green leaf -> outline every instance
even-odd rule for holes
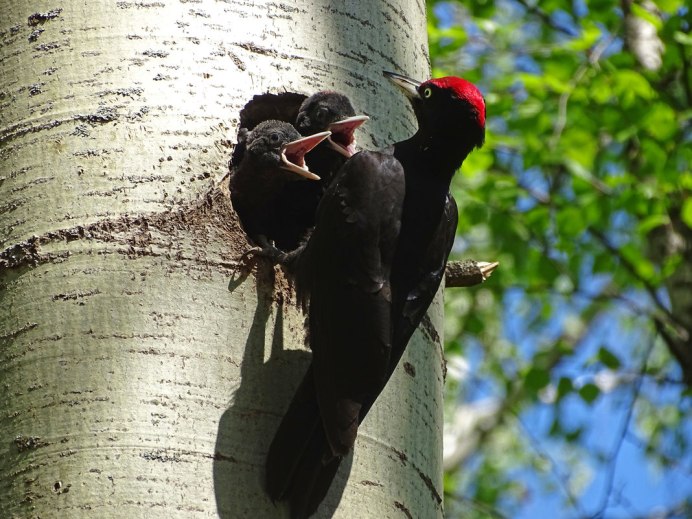
[[[692,189],[692,172],[683,172],[679,177],[679,184],[681,188],[686,189]]]
[[[692,35],[686,34],[679,31],[676,31],[673,36],[676,42],[687,46],[692,45]]]
[[[572,380],[566,377],[561,377],[558,383],[557,390],[557,395],[558,399],[562,399],[565,396],[570,393],[574,390]]]
[[[567,92],[571,89],[570,85],[566,82],[553,75],[545,75],[542,79],[548,87],[549,87],[555,92],[561,94]]]
[[[633,266],[638,276],[639,277],[645,280],[650,280],[655,274],[655,269],[653,265],[644,255],[644,253],[639,246],[637,246],[632,243],[629,243],[620,248],[622,254]]]
[[[585,21],[582,27],[580,37],[570,40],[567,46],[570,49],[574,51],[583,51],[591,48],[601,36],[603,31],[593,22]]]
[[[620,367],[621,363],[617,356],[616,356],[609,350],[604,347],[600,347],[598,353],[598,357],[599,361],[607,367],[611,369],[616,369]]]
[[[579,389],[578,393],[585,402],[589,404],[593,403],[600,394],[600,390],[595,384],[591,383],[587,383]]]
[[[692,198],[687,198],[684,202],[682,206],[681,215],[682,219],[689,228],[692,228]]]
[[[647,166],[651,169],[651,172],[657,174],[665,170],[668,159],[668,154],[662,145],[654,139],[648,138],[643,138],[641,141],[641,151],[640,153]]]
[[[490,169],[494,161],[494,158],[491,152],[480,150],[469,155],[469,156],[464,162],[464,164],[461,170],[462,174],[466,177],[474,176],[479,172],[484,172]]]
[[[612,100],[614,97],[612,89],[612,84],[609,77],[603,73],[595,76],[590,85],[588,92],[592,100],[599,104],[603,104]]]
[[[524,379],[525,386],[530,390],[536,392],[546,387],[550,382],[550,374],[546,369],[534,367],[531,367],[525,376]]]
[[[644,218],[644,219],[639,222],[638,227],[638,232],[643,235],[646,234],[653,229],[669,223],[670,219],[668,215],[662,214],[654,214]]]
[[[619,96],[625,106],[630,106],[639,99],[648,100],[654,98],[655,92],[646,78],[642,75],[632,70],[618,70],[614,77],[615,81],[614,88],[615,93]]]
[[[520,104],[517,108],[517,113],[520,117],[525,118],[530,118],[540,113],[543,109],[543,103],[537,99],[531,98]]]
[[[653,13],[641,6],[636,3],[632,2],[630,6],[632,13],[643,20],[647,21],[652,25],[658,30],[660,30],[662,26],[662,20],[654,13]]]
[[[585,223],[581,214],[581,208],[572,206],[568,206],[557,212],[557,221],[561,237],[568,239],[575,237],[582,234],[585,228]]]
[[[644,118],[643,123],[644,129],[651,135],[661,141],[665,141],[673,136],[677,130],[677,125],[675,112],[670,106],[663,103],[656,103],[651,105]]]
[[[580,439],[584,431],[583,427],[579,427],[569,432],[565,435],[565,439],[570,442],[575,442]]]
[[[684,5],[684,0],[657,0],[656,3],[657,7],[663,11],[670,14],[674,13]]]

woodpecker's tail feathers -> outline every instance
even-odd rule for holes
[[[273,501],[289,500],[292,519],[306,519],[314,513],[329,489],[338,469],[341,459],[332,457],[321,422],[311,366],[301,383],[282,420],[269,448],[266,461],[266,490]]]

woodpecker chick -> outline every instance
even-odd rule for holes
[[[232,170],[229,183],[233,205],[247,234],[256,244],[265,247],[282,234],[284,225],[277,201],[278,196],[287,184],[295,182],[312,182],[319,181],[320,177],[309,170],[305,162],[305,154],[329,136],[330,132],[323,132],[304,137],[289,123],[269,119],[259,124],[251,132],[243,128],[239,133],[239,140],[232,161]]]
[[[331,131],[332,135],[326,140],[322,147],[328,148],[342,155],[347,159],[356,153],[356,141],[354,135],[355,130],[370,118],[365,115],[357,115],[348,97],[340,93],[332,91],[321,91],[311,96],[304,101],[299,109],[295,125],[297,130],[304,135],[321,131]]]

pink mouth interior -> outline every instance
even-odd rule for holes
[[[351,118],[333,123],[328,127],[332,134],[329,139],[335,144],[346,150],[349,156],[351,156],[356,153],[356,142],[354,136],[355,130],[363,124],[367,119],[363,120],[360,116],[356,121]]]
[[[311,143],[306,143],[308,142],[298,145],[293,145],[285,148],[284,153],[288,161],[300,167],[305,168],[305,162],[304,157],[307,152],[311,150],[315,146]]]
[[[355,153],[355,141],[353,137],[355,128],[351,127],[349,128],[340,129],[332,133],[331,138],[332,141],[344,148],[351,153]]]

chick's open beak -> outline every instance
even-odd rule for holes
[[[350,117],[339,121],[334,122],[329,125],[329,129],[332,134],[328,139],[330,147],[343,155],[348,159],[357,152],[356,145],[356,141],[354,137],[354,133],[356,129],[369,120],[369,116],[364,115]]]
[[[309,171],[304,159],[305,155],[322,141],[330,136],[331,132],[328,131],[315,134],[292,141],[281,147],[281,154],[282,168],[293,172],[310,180],[320,180],[320,177]]]

